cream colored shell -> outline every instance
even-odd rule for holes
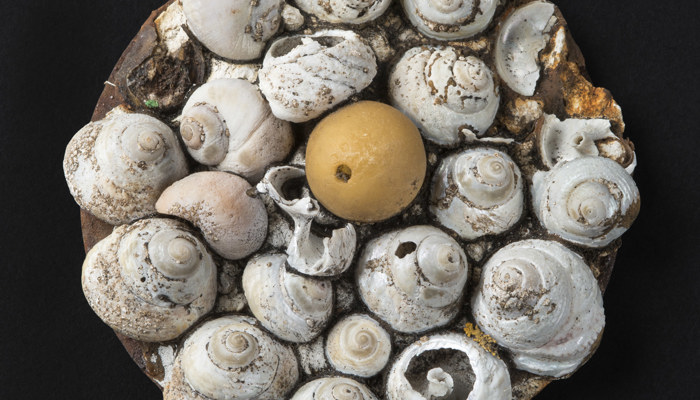
[[[186,160],[172,131],[168,126],[156,119],[144,114],[128,113],[122,108],[113,109],[103,120],[90,123],[80,130],[71,140],[67,147],[63,163],[64,173],[71,193],[78,204],[96,217],[113,225],[125,224],[155,213],[155,202],[165,188],[175,181],[187,175],[188,171]]]
[[[184,107],[180,124],[180,132],[189,153],[197,162],[224,171],[232,172],[257,182],[262,176],[266,167],[285,158],[291,150],[294,140],[290,124],[274,117],[268,104],[262,97],[256,86],[246,81],[238,79],[223,79],[210,82],[198,88],[191,96]]]
[[[141,341],[168,341],[176,338],[213,308],[217,292],[216,267],[206,247],[185,224],[171,219],[154,218],[140,220],[130,225],[119,226],[106,238],[93,247],[87,255],[82,269],[82,287],[89,304],[102,320],[119,333]]]
[[[441,225],[458,233],[463,239],[472,240],[482,236],[500,234],[512,228],[520,219],[523,212],[524,199],[523,180],[518,167],[508,155],[500,151],[486,148],[474,148],[446,157],[434,175],[432,184],[429,211],[436,216]]]
[[[332,283],[328,281],[311,279],[286,270],[286,255],[274,253],[259,255],[249,261],[243,273],[243,287],[248,304],[253,315],[261,322],[263,326],[279,338],[290,342],[301,343],[310,341],[320,334],[325,327],[332,313],[334,295]]]
[[[277,32],[281,24],[281,13],[284,2],[280,0],[181,0],[189,29],[200,42],[210,50],[219,56],[235,60],[250,60],[260,57],[267,41]]]
[[[279,39],[272,44],[265,57],[262,68],[259,73],[261,90],[269,102],[273,112],[280,119],[295,122],[304,122],[315,118],[367,87],[377,73],[376,57],[372,49],[355,32],[339,30],[328,30],[309,35],[292,36]]]
[[[378,400],[378,398],[363,384],[351,379],[342,377],[329,377],[317,379],[306,384],[299,389],[290,400]]]
[[[508,245],[494,254],[483,267],[481,280],[472,298],[472,312],[481,329],[496,340],[498,344],[510,350],[517,368],[542,375],[561,377],[571,373],[588,358],[601,334],[605,321],[602,297],[597,281],[582,257],[557,242],[538,240],[525,240]]]
[[[164,389],[164,400],[179,400],[183,399],[202,400],[275,400],[283,398],[297,383],[299,376],[296,356],[290,348],[276,341],[258,327],[254,319],[246,316],[232,315],[208,321],[197,329],[184,343],[175,361],[173,378]]]
[[[316,15],[320,19],[334,23],[342,23],[361,24],[375,19],[382,15],[388,8],[391,4],[391,0],[329,0],[325,1],[313,0],[297,0],[296,3],[303,11]]]
[[[389,80],[389,94],[392,104],[409,116],[418,127],[425,138],[440,145],[455,145],[465,137],[471,139],[475,136],[482,136],[492,124],[499,107],[500,96],[491,71],[483,61],[473,56],[463,56],[453,47],[427,47],[423,46],[408,50],[398,62],[392,71]]]
[[[468,262],[465,254],[460,245],[444,232],[432,226],[423,225],[406,228],[388,233],[368,242],[357,263],[356,272],[356,283],[363,301],[372,312],[392,326],[395,330],[406,333],[419,333],[446,324],[456,316],[460,309],[463,292],[468,276]]]
[[[635,182],[626,170],[616,162],[604,157],[584,156],[570,161],[558,163],[554,168],[547,172],[536,172],[533,178],[532,195],[534,211],[542,225],[550,232],[568,241],[588,247],[604,247],[619,237],[631,226],[639,212],[640,206],[640,196]]]
[[[433,38],[441,40],[453,40],[466,39],[479,33],[485,29],[491,21],[498,5],[498,0],[402,0],[404,10],[409,19],[421,33]]]
[[[497,358],[474,341],[463,334],[453,333],[443,333],[425,337],[404,349],[392,366],[387,379],[387,400],[430,400],[443,398],[477,400],[512,400],[512,393],[509,372],[504,362]],[[412,363],[422,364],[418,361],[427,353],[437,350],[451,350],[455,355],[440,359],[435,365],[429,365],[418,371],[411,370],[413,378],[410,382],[406,374],[413,368]],[[455,365],[463,361],[466,356],[474,374],[456,371],[451,374],[445,371],[453,371]],[[414,378],[421,372],[425,373],[425,381]]]
[[[549,32],[557,19],[554,17],[555,7],[552,3],[537,0],[524,5],[509,15],[501,27],[495,45],[495,62],[497,71],[501,78],[513,91],[524,96],[532,96],[535,92],[536,86],[540,76],[539,52],[544,49],[549,39]]]
[[[155,204],[159,213],[175,216],[189,221],[199,229],[212,249],[225,258],[234,260],[246,257],[261,247],[264,242],[267,231],[268,216],[262,201],[248,192],[253,188],[243,178],[224,172],[200,172],[190,175],[167,188]]]
[[[391,351],[391,336],[382,328],[380,324],[367,315],[356,314],[344,318],[331,329],[326,339],[326,354],[331,366],[341,373],[363,377],[371,377],[382,371],[387,364]]]

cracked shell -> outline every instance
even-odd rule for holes
[[[498,0],[465,0],[461,1],[451,0],[402,0],[404,11],[413,25],[422,33],[432,38],[443,40],[457,40],[469,38],[483,31],[490,24],[498,5]]]
[[[131,225],[118,226],[108,237],[101,241],[89,251],[83,264],[82,277],[83,290],[88,303],[103,321],[119,333],[138,340],[151,342],[173,340],[213,308],[217,290],[216,267],[205,246],[184,223],[169,219],[155,218],[140,220]]]

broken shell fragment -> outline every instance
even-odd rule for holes
[[[291,150],[294,140],[290,124],[275,117],[255,85],[243,80],[235,79],[223,79],[210,82],[198,88],[192,95],[183,109],[180,127],[181,135],[189,153],[198,162],[220,170],[232,172],[255,181],[261,178],[266,167],[272,163],[282,161]]]
[[[336,324],[331,330],[327,337],[326,346],[326,354],[331,365],[339,372],[362,377],[370,377],[379,373],[387,364],[391,351],[391,336],[374,320],[367,315],[356,314],[345,318]]]
[[[211,320],[199,327],[184,343],[182,349],[175,360],[174,377],[164,389],[164,400],[197,399],[236,400],[276,400],[284,397],[296,385],[299,376],[296,356],[290,348],[279,343],[257,326],[255,319],[246,316],[232,315]]]
[[[459,244],[444,232],[431,226],[424,225],[411,227],[388,233],[367,243],[366,247],[359,259],[356,272],[356,282],[363,301],[372,312],[391,325],[395,330],[406,333],[419,333],[446,324],[457,315],[468,276],[468,268],[467,257]]]
[[[480,282],[472,299],[472,308],[474,316],[481,329],[513,353],[513,360],[518,368],[541,375],[561,377],[572,372],[586,360],[593,350],[602,332],[605,320],[601,293],[593,273],[581,257],[557,242],[538,240],[526,240],[508,245],[493,255],[483,268]]]
[[[213,308],[217,292],[216,267],[205,246],[184,223],[169,219],[154,218],[140,220],[131,225],[119,226],[107,237],[91,249],[83,263],[82,278],[83,290],[89,304],[102,320],[119,333],[141,341],[168,341],[177,337]]]
[[[317,379],[306,384],[299,389],[290,400],[307,400],[311,399],[318,400],[379,400],[365,385],[351,379],[342,377],[329,377]]]
[[[357,234],[352,224],[348,223],[344,227],[333,230],[330,237],[323,237],[311,232],[313,221],[320,214],[320,207],[317,201],[307,193],[297,198],[290,198],[285,195],[284,186],[305,177],[304,169],[288,166],[272,168],[266,173],[265,177],[257,186],[258,192],[266,194],[284,211],[291,216],[294,222],[294,231],[292,239],[287,248],[286,252],[288,256],[287,261],[290,267],[306,275],[319,276],[335,276],[341,274],[349,268],[355,253]]]
[[[453,40],[466,39],[479,33],[485,29],[491,21],[498,5],[498,0],[467,0],[463,1],[449,0],[402,0],[403,7],[410,21],[420,32],[430,37],[441,40]]]
[[[568,119],[561,121],[554,115],[545,114],[538,135],[538,142],[541,156],[545,165],[550,168],[563,161],[569,161],[582,156],[602,156],[617,162],[631,174],[634,169],[635,154],[630,146],[611,131],[610,121],[605,119]]]
[[[171,129],[159,120],[144,114],[129,113],[120,108],[112,110],[103,120],[89,123],[74,136],[67,147],[63,163],[64,173],[71,193],[76,201],[81,207],[102,220],[114,225],[126,224],[135,220],[155,213],[155,202],[165,188],[188,173],[187,162]]]
[[[436,216],[441,225],[458,233],[463,239],[472,240],[485,235],[494,235],[503,233],[512,228],[522,215],[524,206],[523,180],[518,167],[508,155],[500,151],[486,148],[477,148],[468,150],[446,157],[434,175],[430,200],[430,212]]]
[[[462,334],[452,333],[445,333],[426,337],[406,348],[391,367],[387,382],[387,400],[430,400],[443,398],[452,394],[449,398],[467,398],[471,400],[512,400],[510,377],[506,364],[471,339]],[[459,367],[466,359],[472,371]],[[431,353],[441,354],[439,357],[431,357]],[[451,355],[445,356],[445,351],[450,351]],[[424,381],[419,379],[421,375],[426,377]],[[417,362],[424,358],[426,362]]]
[[[235,60],[249,60],[259,58],[267,42],[279,29],[281,22],[281,13],[284,2],[280,0],[259,0],[255,1],[241,0],[181,0],[189,29],[200,42],[210,50],[219,56]]]
[[[319,31],[312,35],[301,35],[282,38],[274,42],[266,54],[260,74],[260,88],[269,102],[273,112],[278,118],[293,122],[304,122],[315,118],[367,87],[377,73],[376,57],[372,49],[355,32],[338,30]]]
[[[391,0],[330,0],[325,2],[317,0],[297,0],[296,4],[304,11],[315,15],[319,18],[326,21],[334,23],[342,23],[359,24],[371,21],[379,17],[387,10],[391,3]]]
[[[640,196],[636,185],[629,173],[616,162],[604,157],[584,156],[573,160],[559,163],[548,172],[541,171],[534,174],[532,192],[534,210],[541,224],[550,232],[566,240],[583,246],[596,248],[606,246],[619,237],[631,226],[639,212],[640,206]]]
[[[413,120],[420,129],[424,138],[441,145],[455,145],[465,136],[471,139],[484,134],[492,124],[498,110],[500,99],[498,90],[491,71],[483,61],[473,56],[464,57],[451,47],[418,47],[408,50],[393,69],[389,82],[389,95],[393,104]]]
[[[286,270],[286,256],[282,254],[264,254],[251,259],[245,269],[243,275],[243,287],[247,301],[252,313],[262,324],[268,330],[281,339],[292,342],[301,343],[310,341],[320,334],[325,327],[332,313],[334,293],[332,284],[328,281],[311,279]]]
[[[539,52],[544,49],[549,39],[549,32],[557,20],[554,16],[555,8],[553,4],[542,1],[533,1],[519,8],[507,17],[500,29],[495,48],[495,62],[498,73],[505,83],[514,91],[524,96],[532,96],[535,92],[536,86],[540,76]]]
[[[253,188],[242,178],[226,172],[200,172],[192,174],[168,187],[157,201],[156,208],[160,213],[175,216],[189,221],[201,231],[205,239],[212,249],[225,258],[234,260],[243,258],[251,254],[262,246],[267,232],[268,215],[260,198],[249,196],[248,191]]]

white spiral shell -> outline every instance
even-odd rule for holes
[[[513,358],[517,367],[537,374],[560,377],[571,373],[587,359],[601,334],[605,321],[601,291],[591,270],[580,256],[557,242],[538,240],[525,240],[508,245],[494,254],[483,268],[480,282],[472,299],[472,311],[480,328],[513,353]]]
[[[365,385],[351,379],[342,377],[329,377],[317,379],[306,384],[299,389],[290,400],[379,400]]]
[[[325,1],[313,0],[296,0],[297,6],[306,12],[313,14],[323,20],[334,23],[343,23],[360,24],[374,20],[383,14],[391,4],[391,0],[329,0]]]
[[[281,24],[281,13],[284,2],[280,0],[181,0],[188,27],[195,37],[210,50],[220,56],[235,60],[249,60],[259,58],[267,42],[278,30]]]
[[[370,377],[376,375],[387,365],[391,351],[391,337],[375,320],[368,316],[360,314],[356,314],[344,318],[333,327],[327,337],[326,344],[326,355],[333,368],[342,373],[364,377]]]
[[[261,178],[266,167],[285,158],[291,150],[294,140],[290,124],[275,117],[255,85],[243,80],[235,79],[223,79],[210,82],[198,88],[191,96],[184,107],[180,124],[180,132],[189,153],[199,163],[213,167],[218,170],[232,172],[254,181]]]
[[[338,30],[328,30],[309,35],[293,36],[279,39],[272,44],[265,57],[262,68],[259,73],[261,90],[269,102],[273,112],[278,118],[293,122],[304,122],[315,118],[367,87],[377,73],[376,57],[372,49],[355,32]]]
[[[155,202],[165,188],[175,181],[187,175],[188,169],[185,157],[172,130],[165,124],[154,118],[144,114],[128,113],[119,108],[113,110],[102,120],[88,124],[73,137],[67,147],[63,163],[64,172],[71,193],[78,204],[96,217],[113,225],[125,224],[155,213]]]
[[[119,226],[106,238],[93,247],[87,255],[83,265],[82,278],[83,291],[90,305],[102,320],[115,330],[134,339],[145,341],[167,341],[177,337],[213,308],[217,291],[216,267],[204,244],[183,223],[169,219],[154,218],[140,220],[130,225]]]
[[[281,339],[297,343],[307,342],[318,336],[325,327],[332,313],[334,296],[333,287],[330,281],[312,279],[290,272],[286,270],[286,256],[282,254],[264,254],[252,258],[248,263],[243,274],[243,287],[247,301],[252,313],[262,324],[268,330]]]
[[[524,202],[523,179],[518,167],[508,155],[500,151],[486,148],[478,148],[463,151],[445,158],[433,177],[429,211],[436,216],[440,224],[456,232],[464,239],[472,240],[482,236],[500,234],[512,228],[522,215]]]
[[[453,47],[416,47],[407,51],[393,69],[389,81],[389,95],[392,103],[414,121],[425,138],[440,145],[453,145],[459,143],[462,136],[483,135],[492,124],[499,107],[500,96],[491,71],[483,61],[473,56],[462,57]]]
[[[391,368],[387,381],[387,400],[428,400],[446,398],[455,398],[473,400],[512,400],[510,377],[506,364],[464,334],[444,333],[426,337],[407,347],[399,356]],[[416,361],[432,352],[452,350],[455,355],[438,359],[435,363],[416,370],[416,365],[424,364]],[[454,367],[463,362],[465,355],[473,372],[467,373]],[[424,382],[418,376],[423,374],[426,378]],[[409,382],[409,373],[412,378]]]
[[[255,319],[245,316],[231,315],[208,321],[197,329],[184,343],[175,361],[173,377],[164,389],[164,400],[196,399],[233,400],[276,400],[284,397],[296,385],[299,376],[297,359],[290,348],[279,343],[257,326]]]
[[[371,311],[390,324],[395,330],[406,333],[418,333],[446,324],[457,315],[468,276],[468,264],[466,256],[460,245],[444,232],[431,226],[415,226],[388,233],[367,243],[366,247],[359,259],[356,271],[356,280],[362,299]]]
[[[485,29],[491,21],[498,5],[498,0],[402,0],[403,7],[409,19],[421,33],[433,38],[441,40],[455,40],[466,39],[479,33]]]
[[[501,26],[495,47],[495,62],[497,71],[501,78],[513,91],[524,96],[533,96],[540,74],[539,52],[544,49],[549,39],[548,32],[553,25],[553,18],[556,7],[551,3],[537,0],[529,3],[519,8],[511,14]]]
[[[548,172],[538,171],[533,178],[532,194],[534,210],[539,220],[547,230],[565,240],[588,247],[604,247],[619,237],[631,226],[639,212],[640,206],[640,196],[635,182],[626,170],[616,162],[604,157],[585,156],[569,161],[560,163]]]

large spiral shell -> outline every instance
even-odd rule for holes
[[[512,400],[510,377],[505,363],[464,335],[455,333],[446,333],[426,337],[406,348],[399,356],[391,368],[387,382],[387,400],[428,400],[446,398],[456,398],[472,400]],[[432,351],[451,351],[452,355],[445,357],[444,354],[436,360],[426,360],[429,362],[419,362],[421,358],[428,356]],[[457,367],[464,362],[465,357],[471,368],[471,373]],[[417,377],[421,375],[425,376],[425,381]]]
[[[220,56],[236,60],[251,60],[260,56],[267,42],[279,29],[281,22],[281,13],[284,2],[280,0],[181,0],[189,29],[208,49]]]
[[[374,320],[367,315],[356,314],[345,318],[336,324],[328,334],[326,346],[326,354],[332,366],[337,370],[342,373],[364,377],[371,377],[380,372],[387,364],[391,351],[391,336]]]
[[[500,96],[491,71],[483,61],[473,56],[462,57],[453,47],[418,47],[408,50],[394,68],[389,79],[389,94],[393,104],[412,119],[426,139],[441,145],[455,145],[465,136],[482,135],[492,124],[499,107]]]
[[[388,8],[391,4],[391,0],[330,0],[326,1],[312,0],[296,0],[297,6],[306,12],[313,14],[322,19],[334,23],[342,23],[361,24],[375,19],[382,15]]]
[[[371,311],[387,322],[398,331],[408,333],[416,333],[447,324],[457,314],[468,275],[468,265],[466,256],[458,243],[448,235],[436,228],[429,226],[414,226],[402,230],[391,232],[369,242],[359,259],[356,274],[356,280],[362,299]]]
[[[538,240],[525,240],[508,245],[493,255],[483,268],[480,282],[472,299],[472,308],[475,319],[483,331],[493,337],[499,345],[506,347],[512,352],[517,367],[537,374],[560,377],[572,372],[586,360],[593,350],[602,332],[605,320],[601,293],[596,280],[590,269],[581,257],[557,242]]]
[[[308,342],[321,333],[331,315],[333,306],[333,286],[329,281],[319,280],[304,277],[286,270],[286,256],[282,254],[264,254],[252,258],[247,265],[243,274],[243,287],[251,312],[268,330],[281,339],[293,342]]]
[[[484,30],[490,24],[498,5],[498,0],[402,0],[404,9],[409,19],[416,27],[422,33],[433,38],[443,40],[454,40],[465,39],[475,35]]]
[[[290,400],[307,400],[311,399],[316,400],[378,400],[378,398],[364,385],[351,379],[342,377],[328,377],[314,380],[301,387]]]
[[[115,330],[127,336],[144,341],[166,341],[176,338],[196,321],[212,309],[216,296],[216,267],[204,244],[182,223],[173,220],[156,218],[140,220],[133,224],[120,226],[109,236],[97,244],[88,254],[83,265],[82,278],[83,289],[88,302],[101,319]]]
[[[282,161],[291,150],[294,140],[289,122],[278,120],[273,114],[268,104],[262,97],[256,86],[246,81],[238,79],[223,79],[210,82],[198,88],[192,95],[183,109],[180,130],[184,142],[190,155],[198,162],[220,170],[232,172],[254,181],[260,180],[265,168],[272,163]]]
[[[355,32],[338,30],[319,31],[312,35],[304,35],[281,38],[273,43],[265,57],[260,74],[260,88],[269,102],[273,112],[278,118],[293,122],[304,122],[315,118],[367,87],[377,73],[376,57],[372,49]]]
[[[431,192],[430,209],[442,225],[456,232],[464,239],[471,240],[486,235],[500,234],[510,229],[520,218],[523,212],[524,195],[523,190],[523,180],[518,167],[508,155],[500,151],[486,148],[477,148],[468,150],[446,157],[434,175]]]
[[[100,219],[114,225],[125,224],[155,213],[155,202],[165,188],[173,182],[187,175],[188,171],[186,160],[172,131],[167,125],[152,117],[142,114],[128,113],[117,107],[102,120],[88,124],[74,136],[67,147],[63,163],[65,176],[71,193],[79,205]]]
[[[638,214],[640,207],[640,196],[635,182],[620,164],[607,158],[587,156],[557,164],[550,172],[539,172],[534,175],[532,191],[534,209],[541,223],[552,233],[570,242],[589,247],[604,247],[619,237],[630,227]]]
[[[276,400],[284,397],[296,384],[299,375],[296,357],[291,349],[277,342],[257,326],[253,318],[233,315],[211,320],[199,327],[184,343],[175,363],[173,377],[164,390],[164,400],[196,399],[233,400]]]

